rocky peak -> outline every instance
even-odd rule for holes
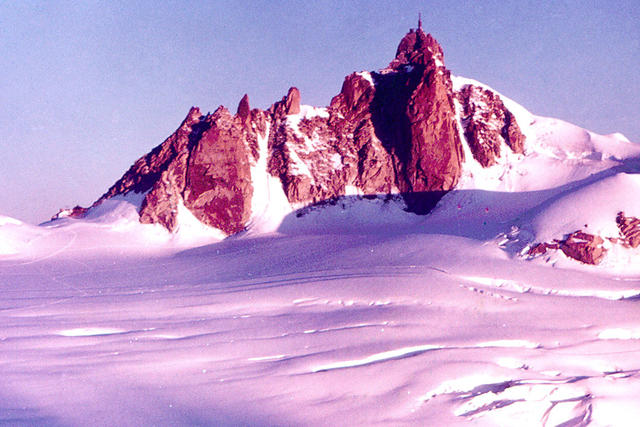
[[[85,216],[89,209],[77,205],[70,209],[60,209],[59,212],[51,217],[51,221],[64,218],[81,218]]]
[[[299,90],[295,87],[291,87],[288,91],[287,95],[282,98],[281,101],[275,103],[270,107],[268,111],[279,117],[283,116],[296,114],[300,113],[300,94]]]
[[[93,206],[99,205],[102,201],[119,194],[125,194],[131,191],[138,193],[143,193],[151,190],[158,181],[161,175],[178,156],[188,153],[189,147],[198,137],[205,125],[205,118],[198,107],[191,107],[187,115],[177,130],[162,143],[149,153],[137,160],[125,174],[99,199],[95,202]]]
[[[331,99],[330,108],[336,111],[344,117],[350,120],[356,120],[356,116],[362,118],[363,114],[367,114],[375,92],[375,87],[371,75],[367,73],[368,78],[364,76],[364,73],[353,73],[346,77],[343,83],[340,94]]]
[[[445,192],[450,190],[456,185],[461,174],[461,165],[464,158],[462,143],[459,136],[450,72],[444,67],[441,47],[434,38],[418,28],[407,33],[398,46],[396,57],[387,68],[377,75],[373,119],[377,132],[386,148],[393,154],[398,188],[404,195],[410,210],[419,213],[427,213]]]
[[[186,165],[184,188],[181,191],[185,206],[204,224],[217,228],[228,234],[236,233],[242,230],[249,219],[251,199],[253,192],[250,173],[249,154],[243,137],[242,128],[226,108],[220,106],[214,114],[207,118],[209,125],[192,149]]]
[[[285,114],[290,115],[296,114],[300,113],[300,94],[299,90],[295,87],[291,87],[289,90],[285,100]]]
[[[599,236],[590,234],[580,231],[576,231],[568,236],[568,237],[562,244],[560,248],[566,256],[587,264],[595,265],[599,264],[606,254],[608,250],[603,246],[604,240]]]
[[[183,122],[182,125],[193,126],[193,125],[201,120],[203,116],[200,109],[196,106],[192,106]]]
[[[245,94],[240,101],[237,108],[237,112],[236,115],[240,118],[244,125],[245,124],[246,124],[249,118],[250,114],[250,110],[249,99],[248,94]]]
[[[417,65],[426,66],[431,60],[436,61],[439,65],[443,65],[443,52],[441,46],[430,34],[426,34],[419,25],[419,29],[411,29],[403,38],[399,44],[396,53],[395,59],[389,64],[389,68],[396,70],[400,69],[407,65]]]
[[[200,221],[229,235],[244,230],[252,216],[265,211],[252,212],[274,190],[259,184],[275,179],[280,182],[284,195],[293,209],[334,200],[354,191],[367,197],[403,198],[409,211],[422,214],[429,212],[442,195],[455,187],[461,174],[463,153],[450,74],[444,65],[441,47],[431,35],[425,34],[420,25],[402,38],[390,67],[376,72],[357,72],[346,77],[339,94],[333,98],[329,107],[301,110],[299,89],[291,87],[285,96],[265,111],[250,108],[248,95],[242,96],[234,116],[222,105],[212,114],[204,115],[194,106],[178,129],[160,145],[138,160],[94,205],[116,195],[131,192],[146,193],[139,211],[141,223],[161,223],[170,231],[177,230],[179,211],[186,209]],[[515,121],[505,118],[509,130]],[[254,193],[259,197],[254,205]]]

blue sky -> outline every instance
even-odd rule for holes
[[[210,112],[222,104],[234,111],[241,96],[248,92],[252,107],[265,108],[283,96],[291,85],[300,88],[303,103],[324,106],[339,92],[344,76],[354,71],[382,69],[393,58],[398,42],[410,27],[416,27],[418,12],[422,12],[424,30],[433,34],[444,47],[446,65],[453,73],[480,80],[517,101],[536,114],[561,118],[599,133],[623,132],[631,140],[640,142],[640,72],[640,6],[637,1],[452,1],[316,1],[186,2],[104,1],[0,2],[0,155],[3,159],[0,169],[0,213],[34,223],[46,220],[60,208],[93,203],[136,159],[164,140],[178,126],[192,104]]]

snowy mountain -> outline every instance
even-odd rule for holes
[[[115,196],[136,193],[145,194],[139,211],[142,223],[160,223],[172,232],[179,228],[178,207],[182,204],[203,223],[231,235],[264,222],[265,216],[282,216],[297,209],[347,196],[362,196],[368,198],[400,196],[409,211],[425,214],[443,194],[454,188],[459,180],[464,159],[462,140],[466,137],[475,157],[481,157],[485,167],[493,163],[503,143],[516,152],[522,153],[524,138],[513,115],[493,92],[478,88],[467,87],[457,92],[453,90],[449,71],[444,66],[442,50],[438,42],[419,28],[408,33],[401,41],[395,58],[388,67],[376,72],[358,72],[346,77],[341,91],[325,109],[301,105],[299,92],[295,87],[266,111],[250,109],[248,96],[242,97],[235,116],[222,106],[213,113],[204,115],[194,107],[174,134],[150,153],[141,158],[95,203],[94,207]],[[456,111],[457,97],[466,110],[473,109],[475,113],[461,121],[463,111]],[[72,216],[82,216],[85,210],[78,207]],[[484,104],[485,96],[491,96],[491,105]],[[486,120],[491,114],[499,118]],[[462,136],[462,121],[466,127]]]
[[[561,250],[566,256],[590,264],[598,264],[615,245],[630,246],[615,224],[618,212],[629,212],[631,222],[639,212],[627,203],[619,204],[596,224],[571,208],[561,213],[574,219],[551,233],[532,228],[522,219],[557,198],[611,174],[637,171],[633,160],[640,155],[640,148],[620,135],[601,136],[560,121],[535,116],[522,107],[478,81],[452,76],[445,66],[442,49],[435,39],[419,28],[404,35],[389,66],[376,72],[357,72],[346,77],[341,91],[325,109],[300,104],[301,93],[295,88],[265,111],[250,108],[248,95],[243,97],[234,116],[224,106],[204,116],[195,106],[172,136],[139,160],[89,209],[79,207],[56,216],[84,217],[114,197],[132,197],[140,201],[137,207],[141,223],[158,223],[172,232],[201,223],[204,234],[222,237],[245,231],[259,233],[277,231],[294,211],[297,217],[326,205],[388,202],[414,214],[428,214],[440,200],[437,210],[461,218],[483,209],[503,211],[500,222],[523,231],[516,233],[522,255],[533,256]],[[495,199],[497,190],[522,200],[507,202]],[[492,192],[493,201],[478,199],[480,190]]]
[[[193,107],[174,135],[140,159],[92,206],[64,211],[40,227],[0,216],[0,425],[545,425],[636,425],[640,387],[640,315],[635,304],[640,296],[640,174],[640,146],[617,134],[602,136],[554,118],[539,117],[483,83],[449,74],[438,42],[419,28],[405,35],[390,66],[375,72],[357,72],[346,77],[341,90],[326,109],[302,105],[296,88],[266,110],[251,109],[246,95],[233,115],[223,107],[208,115]]]

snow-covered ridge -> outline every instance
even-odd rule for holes
[[[502,101],[515,117],[522,131],[528,139],[533,136],[529,132],[529,128],[535,121],[535,116],[524,107],[518,103],[487,85],[476,80],[456,75],[452,75],[451,78],[454,92],[459,92],[466,86],[470,85],[477,86],[495,93],[499,95]]]
[[[137,229],[136,216],[144,222],[157,222],[179,235],[175,240],[209,243],[240,232],[252,236],[263,233],[315,232],[319,229],[369,233],[374,227],[412,228],[430,232],[440,227],[452,233],[485,241],[509,240],[501,245],[510,256],[543,239],[561,240],[587,223],[582,214],[561,222],[558,210],[566,216],[575,197],[584,201],[579,189],[621,172],[634,173],[633,159],[640,158],[640,147],[618,134],[602,136],[557,119],[539,117],[488,86],[468,78],[452,76],[452,94],[447,77],[429,80],[443,89],[433,92],[454,97],[454,112],[447,98],[433,104],[446,106],[428,114],[447,124],[447,129],[458,127],[458,137],[429,127],[424,111],[413,111],[404,105],[388,109],[376,102],[406,89],[407,77],[427,79],[427,73],[445,71],[439,44],[420,29],[409,32],[401,42],[395,59],[380,74],[390,70],[396,74],[386,76],[364,71],[346,76],[342,90],[325,109],[302,104],[300,91],[293,87],[266,111],[250,108],[248,95],[243,97],[234,116],[224,107],[204,116],[194,106],[176,132],[152,152],[137,161],[109,193],[109,199],[95,205],[80,222],[118,232]],[[419,137],[401,143],[415,145],[415,152],[454,160],[444,166],[432,161],[434,170],[425,172],[419,161],[405,157],[392,139],[407,132],[398,124],[404,116],[414,114],[420,128],[412,135],[438,135],[427,142]],[[449,191],[428,217],[413,217],[402,210],[412,210],[406,194],[444,190]],[[590,220],[591,230],[614,239],[615,216],[607,211],[599,228]],[[636,207],[617,200],[609,209],[636,215]],[[410,95],[418,106],[430,105],[425,94],[412,87]],[[54,225],[63,228],[78,221],[62,220]],[[216,168],[210,164],[237,166]],[[465,161],[459,151],[461,141]],[[414,74],[424,68],[425,75]],[[220,230],[206,226],[213,223]]]
[[[613,167],[622,161],[640,156],[640,145],[631,143],[622,134],[599,135],[558,119],[548,118],[534,115],[519,104],[490,87],[475,80],[452,75],[453,90],[459,92],[468,85],[477,86],[497,94],[510,112],[514,115],[521,130],[526,138],[524,155],[513,154],[504,146],[495,166],[484,168],[474,159],[467,144],[465,144],[465,163],[463,167],[463,175],[457,189],[479,189],[495,191],[526,191],[547,189],[561,186],[569,182],[585,178],[594,173]],[[459,116],[461,105],[456,101]],[[465,140],[461,131],[461,140]]]

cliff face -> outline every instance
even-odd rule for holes
[[[470,85],[463,88],[457,95],[458,99],[463,107],[463,113],[462,122],[464,130],[464,134],[475,159],[485,167],[492,166],[501,155],[501,151],[505,144],[514,153],[522,154],[524,150],[524,142],[525,138],[520,129],[514,116],[505,106],[499,96],[493,92],[477,86]]]
[[[146,193],[140,212],[140,222],[161,224],[173,232],[178,226],[178,213],[183,206],[202,222],[229,235],[243,230],[251,218],[252,198],[256,196],[251,172],[262,166],[262,173],[277,179],[288,202],[295,208],[351,194],[376,195],[400,194],[404,199],[408,210],[420,214],[427,213],[444,193],[454,188],[460,177],[464,159],[462,134],[468,140],[475,158],[484,166],[490,166],[504,143],[515,152],[522,152],[524,141],[513,116],[492,92],[468,88],[456,94],[452,88],[450,72],[445,68],[442,49],[435,39],[418,28],[405,35],[388,67],[376,72],[353,73],[345,78],[341,91],[325,109],[301,105],[301,93],[295,88],[265,111],[250,108],[248,95],[242,97],[235,116],[222,106],[212,114],[203,115],[198,108],[192,108],[176,132],[148,154],[139,159],[93,206],[114,196],[131,192]],[[454,103],[456,99],[463,105],[465,117],[460,131]]]
[[[441,195],[455,186],[460,176],[463,152],[456,121],[454,98],[449,71],[444,66],[441,48],[431,36],[419,29],[410,32],[402,39],[395,58],[388,67],[377,73],[355,73],[346,77],[339,95],[333,98],[325,114],[299,120],[294,124],[290,121],[283,127],[279,121],[273,142],[274,154],[270,172],[280,177],[289,200],[293,202],[311,203],[345,194],[345,188],[354,188],[365,194],[374,194],[398,192],[403,195],[410,211],[426,214]],[[295,163],[296,157],[309,166],[307,175]]]
[[[242,230],[250,217],[251,199],[253,192],[249,163],[249,151],[240,116],[233,116],[221,106],[212,116],[207,118],[207,128],[191,151],[187,164],[185,186],[183,193],[184,205],[203,223],[221,230],[228,234],[232,234]]]
[[[180,126],[172,135],[146,155],[137,160],[134,164],[93,206],[97,206],[105,200],[120,194],[126,194],[132,191],[138,193],[147,193],[140,210],[140,221],[144,223],[160,223],[173,232],[177,224],[178,205],[182,199],[182,194],[185,188],[187,165],[190,153],[200,138],[207,124],[199,109],[194,107],[189,112]]]

